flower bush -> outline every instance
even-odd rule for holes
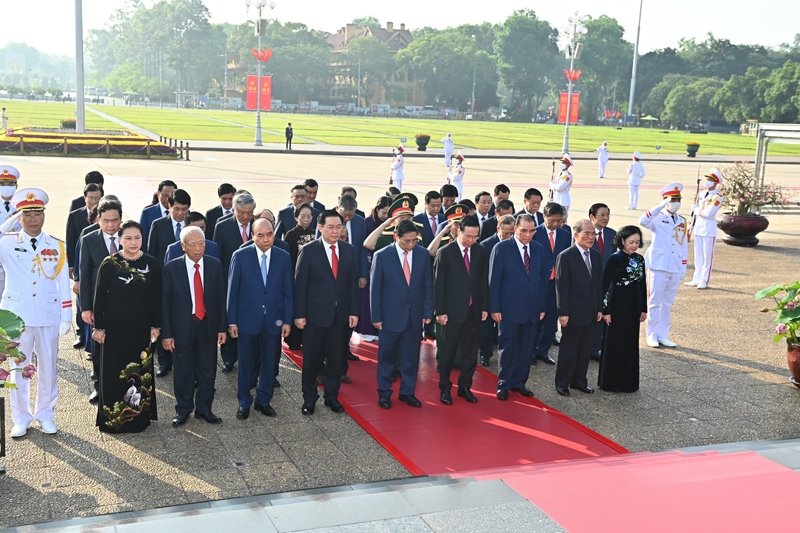
[[[686,146],[695,146],[699,147],[700,145],[700,143],[696,141],[688,141],[684,144],[686,144]]]
[[[17,345],[12,340],[18,338],[24,328],[24,322],[20,317],[7,310],[0,310],[0,365],[4,363],[9,359],[13,359],[16,364],[19,365],[26,360],[26,356],[18,350]],[[36,373],[36,369],[31,363],[23,367],[14,368],[7,370],[0,366],[0,388],[17,388],[17,385],[10,381],[11,372],[20,372],[24,379],[30,379]]]
[[[415,138],[418,139],[428,141],[430,140],[430,135],[422,133],[419,133],[415,135]]]
[[[746,215],[759,211],[763,208],[775,210],[779,210],[788,208],[791,195],[784,187],[773,183],[762,183],[755,175],[755,170],[753,166],[745,162],[737,162],[732,165],[724,166],[720,169],[724,179],[719,191],[723,196],[723,207],[736,215]]]
[[[72,130],[76,129],[76,119],[69,118],[71,119],[61,119],[60,124],[62,129],[72,129]]]
[[[786,285],[775,285],[767,287],[757,292],[754,297],[757,300],[769,297],[773,297],[776,306],[762,308],[760,312],[776,312],[775,320],[776,326],[773,341],[778,342],[784,339],[791,344],[800,344],[798,337],[800,330],[800,296],[798,292],[800,288],[800,280]]]

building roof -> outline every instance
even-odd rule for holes
[[[348,45],[352,40],[370,35],[374,37],[378,40],[388,45],[390,52],[395,53],[402,49],[406,48],[414,39],[410,31],[406,29],[404,24],[401,24],[399,29],[395,29],[392,23],[387,23],[387,27],[369,26],[364,28],[360,28],[352,24],[348,24],[327,37],[327,42],[331,47],[333,52],[341,52],[346,51]]]

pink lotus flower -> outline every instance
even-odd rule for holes
[[[775,329],[778,334],[784,334],[786,333],[788,329],[786,325],[784,324],[779,324]]]
[[[0,381],[7,381],[9,377],[10,373],[7,370],[0,368]]]
[[[796,305],[793,301],[789,301],[785,306],[786,309],[791,311],[792,309],[793,311],[796,307]]]
[[[743,202],[744,204],[745,200],[744,198],[740,198],[739,200],[742,204]]]
[[[22,373],[23,377],[29,379],[33,377],[36,373],[36,368],[31,364],[29,364],[22,369]]]
[[[4,362],[7,358],[6,354],[0,353],[0,362]]]

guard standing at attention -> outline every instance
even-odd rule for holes
[[[634,210],[637,208],[639,196],[639,187],[646,174],[643,164],[641,162],[641,155],[637,150],[633,155],[633,162],[628,167],[627,172],[629,176],[627,184],[629,189],[629,204],[627,209]]]
[[[404,160],[403,156],[405,149],[401,142],[394,150],[394,156],[391,168],[391,182],[401,193],[404,179]]]
[[[463,168],[464,156],[460,151],[455,155],[456,164],[451,169],[447,177],[448,183],[452,183],[458,191],[458,195],[455,202],[458,202],[463,198],[463,188],[464,166]]]
[[[570,170],[573,165],[570,155],[565,153],[561,159],[560,168],[560,173],[558,177],[555,181],[551,182],[549,186],[553,194],[552,201],[563,206],[566,210],[565,219],[568,214],[569,207],[571,204],[570,189],[573,184],[573,177]]]
[[[598,165],[599,169],[598,171],[600,180],[604,178],[606,168],[609,158],[609,154],[607,146],[607,141],[603,141],[602,145],[598,147],[595,151],[598,152]]]
[[[694,256],[695,268],[693,280],[683,283],[688,286],[695,286],[699,289],[708,289],[713,262],[713,256],[717,232],[716,215],[722,204],[723,198],[718,189],[722,182],[722,172],[717,168],[711,168],[709,173],[705,175],[706,179],[705,183],[706,191],[699,194],[693,209],[691,234],[694,241]]]

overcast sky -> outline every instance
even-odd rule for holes
[[[489,2],[449,2],[425,0],[404,0],[400,2],[376,2],[372,0],[347,0],[338,2],[317,0],[276,0],[277,6],[269,15],[283,21],[303,22],[310,28],[333,32],[354,18],[367,15],[374,15],[382,22],[405,23],[410,30],[427,25],[440,28],[484,21],[495,23],[501,22],[516,9],[530,8],[557,28],[564,27],[568,16],[576,10],[596,17],[604,14],[616,18],[626,31],[625,38],[631,42],[635,40],[639,0],[609,0],[602,2],[587,0],[560,2],[533,0],[493,0]],[[738,44],[759,44],[772,47],[785,42],[792,42],[796,33],[800,33],[800,6],[798,0],[762,0],[758,2],[739,0],[644,0],[640,53],[677,44],[681,37],[692,37],[702,41],[708,32]],[[47,53],[74,56],[74,0],[0,0],[0,47],[10,41],[24,42]],[[84,35],[91,28],[102,28],[112,12],[125,5],[125,0],[83,0]],[[203,0],[211,14],[211,22],[242,23],[247,17],[244,0]],[[155,0],[145,0],[145,5],[152,5]],[[250,7],[250,18],[254,17],[255,10]]]

